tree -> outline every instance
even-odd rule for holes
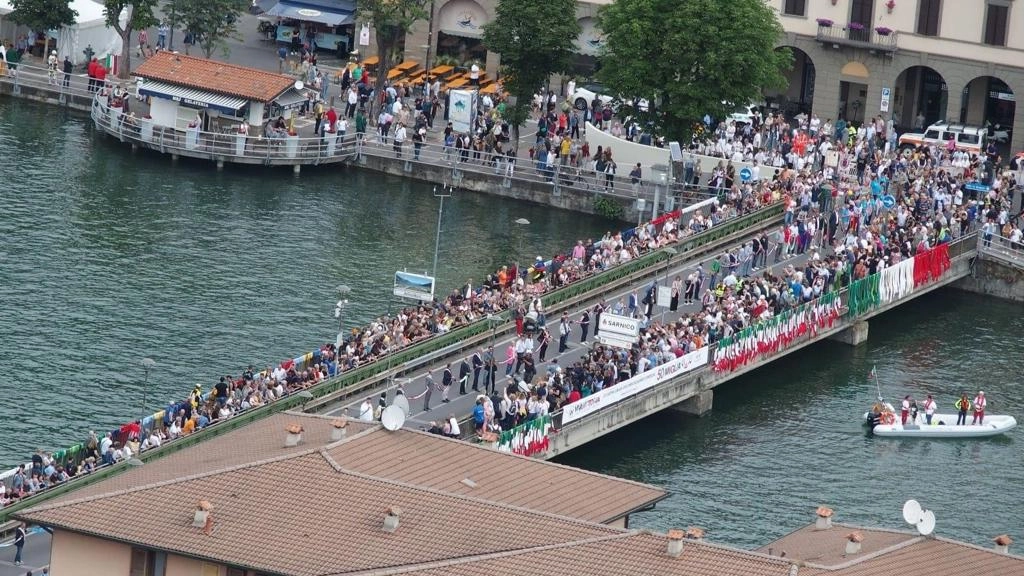
[[[776,50],[775,46],[783,31],[772,8],[763,0],[617,0],[599,10],[598,25],[604,36],[604,48],[598,77],[618,96],[628,98],[646,98],[651,104],[648,112],[632,111],[642,119],[651,120],[662,134],[688,141],[694,127],[707,114],[721,119],[740,107],[761,99],[764,89],[785,87],[786,81],[783,72],[792,65],[792,56],[787,49]]]
[[[152,12],[158,0],[103,0],[106,24],[111,27],[118,33],[122,40],[120,69],[118,76],[122,79],[128,79],[131,71],[131,34],[133,30],[150,27],[156,24],[157,20]],[[127,10],[127,18],[123,26],[121,20],[121,14]]]
[[[69,0],[10,0],[10,5],[13,10],[10,15],[10,19],[20,24],[25,25],[35,31],[47,31],[57,29],[64,25],[73,25],[79,13],[69,6]],[[49,35],[46,35],[44,47],[44,59],[49,55]]]
[[[370,23],[376,34],[377,53],[379,58],[378,73],[375,79],[375,85],[378,95],[383,91],[388,72],[397,58],[398,43],[404,37],[415,22],[429,16],[426,7],[428,0],[359,0],[358,5],[360,19]]]
[[[226,56],[228,52],[227,39],[240,39],[236,27],[239,16],[244,12],[249,4],[246,0],[172,0],[167,5],[174,14],[174,20],[183,24],[200,46],[206,58],[210,58],[219,47]]]
[[[568,70],[581,29],[575,16],[576,0],[500,0],[497,6],[495,19],[484,27],[484,42],[488,49],[501,55],[503,86],[514,100],[506,109],[505,118],[512,128],[514,150],[518,147],[520,127],[527,121],[534,93],[547,84],[551,74]]]

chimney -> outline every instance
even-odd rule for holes
[[[832,527],[832,521],[831,519],[834,513],[832,509],[825,506],[819,506],[816,511],[817,518],[815,525],[815,530],[825,530]]]
[[[845,549],[845,553],[848,555],[858,554],[861,550],[861,544],[863,540],[863,535],[858,531],[850,532],[846,537],[847,541]]]
[[[401,510],[396,506],[392,506],[387,509],[383,526],[385,532],[392,533],[396,531],[399,525],[399,518],[401,514]]]
[[[292,447],[296,446],[301,442],[303,427],[297,423],[293,423],[286,426],[286,432],[285,447]]]
[[[705,534],[705,532],[701,527],[692,526],[687,528],[685,535],[687,539],[702,542]]]
[[[683,551],[684,541],[686,534],[683,530],[674,529],[667,532],[668,539],[667,552],[670,557],[677,558],[681,555]]]
[[[198,528],[205,528],[212,509],[212,504],[206,500],[202,500],[198,502],[196,512],[195,510],[192,526]]]
[[[1000,553],[1007,554],[1009,553],[1009,547],[1013,542],[1009,535],[1005,534],[995,537],[993,540],[995,544],[995,550]]]
[[[331,441],[338,441],[346,437],[346,432],[347,420],[339,418],[332,421]]]

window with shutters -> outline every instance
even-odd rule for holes
[[[1009,6],[1004,4],[988,3],[987,8],[983,40],[985,44],[997,46],[1006,46],[1006,37]]]
[[[942,0],[920,0],[917,27],[917,33],[921,35],[932,36],[938,36],[939,30],[940,15]]]
[[[784,15],[801,16],[806,16],[806,0],[784,0]]]

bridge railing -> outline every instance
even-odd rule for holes
[[[873,315],[884,303],[877,299],[865,306],[859,306],[854,302],[851,308],[851,298],[855,300],[858,288],[872,282],[876,285],[882,273],[880,272],[866,278],[853,282],[835,292],[830,292],[795,309],[789,309],[788,313],[799,312],[801,308],[806,311],[814,308],[825,298],[838,299],[837,307],[841,312],[841,316],[848,321]],[[715,360],[721,348],[729,342],[720,341],[709,346],[709,363],[662,384],[648,389],[630,397],[622,398],[620,402],[657,395],[664,390],[664,386],[680,379],[712,374],[715,370]],[[766,352],[756,352],[752,355],[759,361],[765,361],[786,353],[793,348],[806,344],[815,339],[821,330],[815,329],[807,329],[781,346]],[[978,233],[971,233],[948,243],[943,250],[948,250],[949,261],[956,261],[975,254],[978,246],[979,237]],[[589,419],[600,418],[617,406],[613,404],[587,415],[583,418],[567,424],[563,427],[562,416],[564,411],[558,410],[552,414],[552,426],[557,430],[570,430],[581,425]],[[893,299],[890,303],[904,302],[905,298]],[[925,284],[933,284],[938,278],[932,277]],[[809,321],[814,315],[806,317]]]
[[[17,93],[24,89],[50,92],[54,98],[61,99],[69,96],[87,99],[91,98],[93,94],[83,82],[80,75],[72,73],[65,83],[65,75],[61,70],[57,71],[51,79],[47,68],[34,66],[19,62],[12,65],[8,64],[6,74],[0,74],[0,82],[13,86],[14,92]]]
[[[979,252],[986,257],[997,259],[1018,268],[1024,269],[1024,242],[1011,240],[1010,238],[997,234],[989,234],[979,233],[978,238],[977,247]]]

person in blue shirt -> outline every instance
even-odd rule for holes
[[[483,429],[485,418],[485,412],[483,404],[485,398],[481,397],[477,399],[477,400],[472,412],[475,428],[478,432]]]

